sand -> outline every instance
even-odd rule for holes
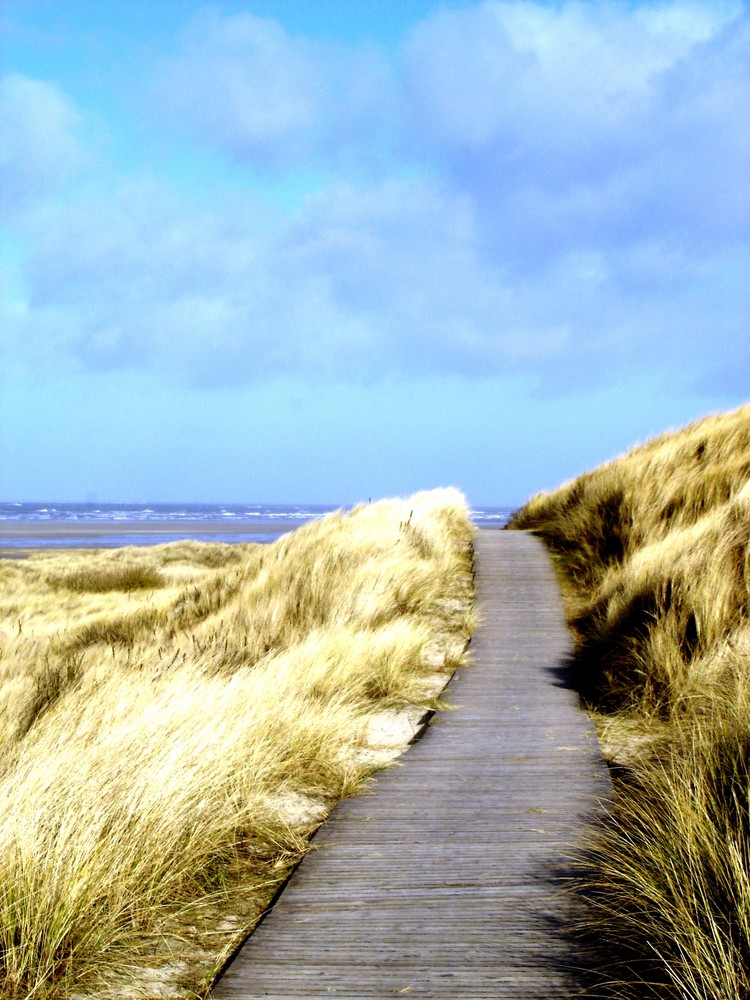
[[[21,537],[45,538],[89,537],[136,534],[140,535],[163,534],[174,536],[174,540],[193,539],[203,535],[209,536],[220,534],[236,536],[260,534],[279,534],[279,522],[257,522],[229,523],[225,521],[199,522],[151,521],[147,522],[115,521],[88,522],[72,521],[24,522],[6,521],[0,523],[0,541]]]
[[[290,526],[268,521],[231,523],[225,521],[197,522],[155,521],[139,523],[128,521],[101,521],[96,523],[69,521],[26,522],[4,521],[0,523],[0,557],[19,557],[30,552],[44,550],[46,543],[55,548],[77,548],[116,547],[131,544],[146,544],[185,540],[206,541],[227,541],[231,543],[270,541],[281,534],[293,530]],[[30,541],[28,547],[23,544],[24,540]]]

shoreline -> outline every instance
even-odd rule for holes
[[[104,521],[93,523],[66,521],[32,522],[6,522],[0,523],[0,557],[16,557],[42,551],[83,548],[117,548],[132,545],[140,546],[180,541],[209,541],[227,544],[267,543],[293,530],[294,526],[267,521],[234,524],[218,521],[187,522],[163,521],[136,522],[128,521]]]
[[[0,518],[0,558],[24,558],[34,553],[147,546],[182,541],[209,542],[228,544],[267,544],[331,513],[334,509],[306,507],[302,516],[261,513],[255,519],[218,517],[207,519],[202,517],[166,518],[135,520],[125,517],[92,520],[53,517],[47,520],[8,519]],[[514,509],[509,507],[479,508],[472,519],[476,527],[504,527]]]

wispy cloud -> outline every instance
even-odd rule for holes
[[[45,199],[54,193],[82,167],[88,158],[85,145],[79,134],[84,118],[71,99],[55,84],[29,78],[19,74],[9,74],[0,79],[0,187],[4,213],[11,214],[35,204],[38,199]]]
[[[749,148],[742,122],[750,102],[747,67],[748,19],[739,6],[677,3],[661,7],[571,3],[560,5],[486,3],[467,12],[442,12],[417,30],[409,50],[409,90],[412,100],[414,130],[457,187],[472,193],[487,223],[487,242],[506,260],[515,258],[524,267],[568,249],[630,245],[640,239],[733,240],[744,230],[750,200],[745,177]]]
[[[667,365],[684,381],[735,384],[746,357],[747,304],[737,289],[748,269],[748,76],[745,63],[750,21],[744,6],[675,0],[665,6],[521,2],[437,9],[394,53],[292,37],[278,23],[246,14],[225,16],[209,9],[189,24],[159,67],[153,110],[166,136],[232,162],[236,189],[200,202],[165,178],[136,176],[114,190],[80,194],[56,205],[44,200],[48,182],[60,183],[83,155],[77,132],[81,109],[52,85],[12,77],[5,85],[18,150],[9,166],[14,199],[37,198],[38,209],[19,231],[28,244],[25,350],[95,368],[131,367],[164,372],[197,384],[234,384],[285,372],[366,380],[388,373],[457,372],[468,376],[521,370],[539,374],[548,392],[601,383],[623,369]],[[263,196],[263,177],[283,181],[308,170],[318,183],[292,211],[278,211]]]
[[[247,13],[224,16],[207,7],[188,24],[178,40],[176,53],[162,62],[156,89],[172,120],[188,130],[197,140],[212,143],[250,168],[278,171],[299,169],[301,164],[322,164],[330,168],[374,161],[378,151],[377,134],[390,127],[397,107],[395,87],[384,56],[372,45],[354,47],[290,36],[277,21]]]

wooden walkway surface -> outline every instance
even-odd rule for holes
[[[524,532],[479,531],[475,546],[477,600],[484,623],[472,640],[470,664],[455,675],[445,693],[454,710],[438,714],[419,741],[393,767],[379,773],[367,794],[342,801],[315,837],[316,849],[303,860],[276,903],[229,966],[212,993],[216,998],[319,998],[333,995],[351,1000],[405,996],[475,1000],[482,998],[570,998],[574,992],[565,969],[573,961],[555,925],[565,920],[564,899],[551,876],[564,862],[566,851],[579,840],[584,818],[611,797],[610,783],[591,722],[579,706],[577,695],[562,683],[559,670],[572,650],[554,575],[542,543]]]

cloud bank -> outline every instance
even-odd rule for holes
[[[518,371],[536,373],[548,392],[601,383],[628,369],[663,366],[686,383],[750,389],[749,303],[740,290],[748,274],[748,49],[750,18],[744,5],[679,1],[657,5],[563,3],[552,6],[521,0],[438,9],[392,52],[294,37],[275,21],[208,10],[186,25],[172,52],[152,68],[149,119],[180,155],[210,154],[233,175],[223,194],[221,173],[204,201],[155,168],[108,187],[92,176],[91,157],[78,136],[84,110],[51,84],[16,76],[3,81],[3,122],[16,144],[2,165],[18,216],[16,236],[28,248],[23,274],[28,304],[16,326],[17,344],[29,357],[97,369],[133,368],[168,373],[193,384],[221,387],[286,373],[367,380],[386,374],[460,373],[469,377]],[[297,185],[306,176],[307,195],[280,208],[263,185]]]

